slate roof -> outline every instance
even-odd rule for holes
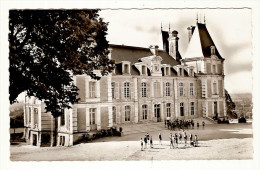
[[[215,46],[215,52],[216,56],[220,59],[223,59],[219,53],[216,46],[215,45],[207,29],[205,24],[198,23],[198,25],[197,23],[200,38],[202,51],[205,58],[206,56],[208,59],[211,55],[211,51],[210,47],[213,46]]]
[[[151,53],[149,48],[136,47],[130,46],[120,45],[110,44],[109,47],[110,48],[112,49],[111,55],[111,59],[114,60],[115,60],[116,66],[117,66],[115,71],[117,75],[118,74],[122,74],[121,71],[121,67],[119,63],[122,61],[130,61],[132,66],[131,69],[131,75],[139,75],[139,73],[138,71],[133,64],[139,62],[139,59],[143,57],[146,57],[154,55]],[[158,50],[158,55],[162,57],[162,64],[168,64],[172,66],[179,65],[180,63],[171,57],[166,51],[162,50]]]

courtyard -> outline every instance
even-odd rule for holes
[[[205,160],[203,159],[212,160],[238,160],[253,159],[253,132],[251,123],[244,124],[209,124],[204,127],[200,126],[199,128],[190,129],[186,130],[188,136],[191,132],[193,135],[198,134],[199,143],[199,147],[193,147],[189,145],[185,146],[183,140],[177,147],[175,144],[175,149],[170,149],[169,136],[170,133],[178,133],[181,131],[172,131],[165,128],[155,131],[147,131],[153,139],[154,148],[150,148],[150,144],[144,151],[141,151],[140,138],[143,138],[146,133],[141,133],[126,135],[121,136],[123,137],[110,137],[100,138],[91,142],[83,143],[69,147],[44,147],[40,148],[22,143],[18,145],[11,145],[10,150],[10,159],[13,161],[108,161],[106,160],[114,161],[137,160]],[[158,134],[162,133],[162,146],[158,141]]]

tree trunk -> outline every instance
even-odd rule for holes
[[[58,117],[54,117],[55,121],[54,128],[54,142],[53,146],[57,146],[57,143],[58,139],[57,141],[58,135]]]

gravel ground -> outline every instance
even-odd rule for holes
[[[125,141],[107,142],[85,143],[70,147],[39,148],[27,145],[14,146],[10,148],[11,154],[10,160],[15,161],[93,161],[116,160],[206,160],[236,160],[253,159],[253,149],[252,138],[241,139],[232,139],[224,139],[205,141],[199,141],[199,147],[184,146],[184,144],[180,144],[174,149],[170,149],[169,141],[163,141],[162,146],[156,142],[154,144],[154,148],[151,149],[148,144],[148,148],[141,152],[140,141]]]

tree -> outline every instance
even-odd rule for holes
[[[107,23],[103,22],[102,18],[99,18],[98,10],[10,10],[9,15],[9,55],[10,65],[9,69],[10,75],[9,99],[11,104],[15,102],[19,94],[25,91],[27,96],[33,96],[45,102],[46,106],[45,108],[46,112],[51,112],[54,117],[60,116],[62,112],[62,108],[70,108],[70,105],[78,101],[77,94],[78,89],[73,83],[72,75],[79,74],[86,74],[90,76],[94,79],[101,79],[92,71],[97,69],[101,70],[102,75],[106,75],[111,72],[114,66],[114,62],[108,59],[108,42],[105,37],[107,33]]]
[[[227,107],[227,115],[232,118],[235,119],[233,118],[237,118],[237,115],[234,110],[235,110],[236,106],[234,102],[233,102],[231,97],[226,89],[225,90],[226,105]]]

